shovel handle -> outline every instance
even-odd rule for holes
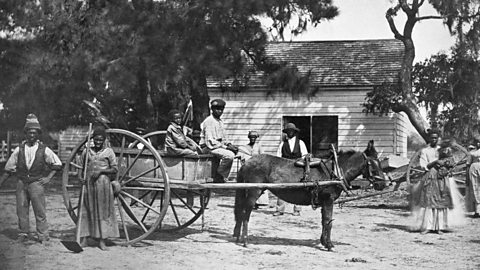
[[[82,190],[81,190],[79,206],[78,216],[76,230],[76,240],[79,244],[80,242],[80,229],[82,220],[83,210],[84,197],[85,189],[85,185],[82,185]]]
[[[85,182],[84,184],[83,182],[80,196],[78,216],[76,230],[76,240],[79,244],[80,240],[80,230],[83,212],[83,208],[85,191]],[[84,181],[86,181],[87,176],[88,158],[90,146],[90,138],[92,129],[92,125],[90,122],[88,131],[86,149],[84,174],[83,177]]]

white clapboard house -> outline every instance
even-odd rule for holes
[[[282,42],[269,43],[266,52],[273,59],[296,66],[301,74],[310,73],[309,85],[314,95],[301,94],[294,98],[291,94],[281,90],[269,88],[258,72],[249,76],[248,82],[239,88],[226,91],[224,86],[230,84],[232,80],[218,80],[212,79],[207,82],[210,99],[221,98],[227,102],[223,117],[226,124],[229,138],[240,145],[248,143],[247,135],[249,130],[259,131],[260,136],[259,141],[266,153],[275,154],[282,137],[282,128],[289,122],[293,122],[301,131],[300,136],[305,142],[309,151],[318,156],[328,150],[330,144],[336,145],[340,151],[352,149],[362,151],[366,148],[368,140],[374,140],[376,148],[383,156],[392,155],[407,156],[407,138],[406,115],[391,113],[386,116],[366,114],[362,105],[365,101],[366,93],[385,82],[397,82],[404,48],[401,42],[393,39],[377,40],[322,41]]]

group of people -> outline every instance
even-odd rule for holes
[[[19,242],[34,240],[49,245],[49,232],[46,211],[45,187],[62,167],[62,163],[57,155],[48,147],[39,140],[42,130],[37,117],[33,114],[29,114],[24,125],[25,140],[13,151],[5,166],[3,175],[0,176],[0,187],[12,175],[16,175],[17,179],[16,192],[16,205],[19,227]],[[120,186],[114,177],[118,171],[117,159],[112,149],[106,145],[106,131],[104,127],[95,127],[92,134],[92,143],[88,142],[89,147],[85,148],[81,156],[82,162],[87,164],[87,176],[80,181],[85,185],[85,194],[82,208],[87,210],[82,212],[82,221],[79,225],[81,234],[81,245],[85,247],[95,239],[100,249],[107,250],[106,239],[120,236],[114,206],[115,194],[120,191]],[[220,99],[211,100],[211,114],[202,122],[200,134],[194,134],[193,139],[186,136],[181,125],[182,115],[180,111],[174,110],[169,113],[171,122],[168,127],[165,142],[167,154],[191,157],[209,153],[219,158],[219,164],[213,182],[224,182],[229,175],[232,167],[234,158],[238,158],[242,163],[255,155],[264,153],[258,141],[259,135],[255,130],[248,133],[249,142],[245,145],[238,147],[227,140],[224,123],[221,119],[226,102]],[[284,131],[288,139],[280,145],[278,155],[287,158],[297,158],[306,154],[305,144],[294,135],[299,131],[293,124],[289,124]],[[36,233],[30,232],[29,213],[31,203],[36,221]],[[268,194],[265,192],[258,202],[260,204],[268,204]],[[279,200],[278,211],[284,213],[284,201]]]
[[[20,232],[18,241],[36,240],[43,244],[49,245],[49,233],[46,212],[45,186],[62,167],[62,163],[57,155],[48,147],[43,144],[39,139],[42,129],[38,120],[34,114],[28,114],[24,128],[25,140],[15,149],[5,165],[4,173],[0,178],[0,186],[13,174],[17,176],[16,197],[17,213]],[[117,159],[112,149],[106,146],[105,141],[107,137],[105,128],[97,127],[93,132],[93,146],[84,150],[81,157],[87,163],[86,178],[80,180],[85,184],[86,190],[82,207],[87,210],[82,212],[82,222],[78,225],[81,229],[81,246],[88,246],[87,238],[96,239],[100,249],[107,250],[106,239],[112,237],[118,237],[119,233],[114,206],[114,192],[119,192],[119,183],[114,181],[114,175],[118,172]],[[36,235],[30,231],[29,222],[29,211],[31,203],[36,221]]]
[[[13,174],[17,175],[16,197],[18,221],[20,230],[19,237],[21,241],[35,238],[29,227],[29,208],[32,203],[36,221],[36,240],[42,243],[48,243],[49,239],[46,211],[45,185],[49,183],[57,171],[61,169],[62,163],[56,154],[39,140],[42,129],[36,115],[28,114],[24,128],[25,140],[15,149],[5,165],[4,173],[0,178],[0,186]],[[119,237],[119,233],[114,206],[115,194],[120,190],[114,176],[118,171],[116,156],[112,149],[106,146],[106,130],[102,127],[96,127],[93,132],[93,147],[87,147],[82,154],[82,160],[87,161],[88,175],[84,180],[86,191],[83,207],[88,210],[83,212],[80,228],[82,246],[88,246],[88,238],[97,240],[99,249],[107,250],[105,239],[113,237]],[[196,141],[185,134],[181,125],[182,115],[177,109],[170,112],[171,123],[168,127],[165,142],[166,152],[171,155],[196,157],[200,154],[209,153],[219,158],[219,164],[213,182],[224,182],[230,173],[235,157],[243,163],[253,156],[264,153],[258,141],[259,133],[251,130],[248,135],[249,142],[245,145],[238,147],[228,141],[224,123],[221,118],[226,102],[220,99],[211,100],[211,114],[201,124],[200,138]],[[453,208],[454,201],[453,184],[448,172],[455,166],[450,141],[445,139],[439,142],[439,131],[431,130],[429,134],[430,140],[428,147],[423,149],[420,156],[420,164],[427,172],[417,186],[412,196],[414,203],[418,208],[419,220],[418,229],[423,233],[432,232],[441,233],[449,230],[448,210]],[[283,131],[286,135],[278,147],[277,156],[289,159],[297,159],[309,154],[306,145],[298,136],[300,130],[292,123],[287,123]],[[474,161],[470,169],[467,185],[467,211],[474,212],[474,217],[479,217],[480,205],[480,149],[471,151]],[[274,216],[282,216],[285,211],[285,202],[278,198]],[[257,203],[269,205],[268,194],[264,193]],[[293,216],[300,215],[301,207],[293,205]]]
[[[418,218],[416,226],[418,231],[424,234],[433,232],[440,234],[451,230],[451,223],[454,222],[460,223],[458,219],[464,215],[458,204],[460,202],[458,189],[455,180],[450,176],[452,170],[456,165],[453,155],[452,141],[448,139],[441,139],[439,130],[433,129],[429,131],[429,144],[420,152],[419,163],[422,168],[427,171],[419,182],[412,187],[412,204],[414,213]],[[468,169],[468,174],[466,184],[466,195],[465,204],[467,212],[474,212],[473,218],[480,217],[479,213],[480,209],[480,150],[471,149],[472,162]]]
[[[261,146],[257,141],[259,134],[255,131],[249,131],[248,136],[249,141],[247,145],[237,146],[228,140],[224,123],[221,118],[225,108],[226,102],[221,99],[215,99],[211,101],[211,115],[206,118],[201,124],[201,128],[199,144],[196,143],[184,133],[181,124],[182,114],[177,110],[173,110],[169,113],[171,122],[167,130],[165,142],[165,147],[168,154],[180,156],[193,157],[198,156],[198,154],[211,154],[219,159],[219,164],[216,173],[212,180],[217,183],[223,183],[228,178],[235,158],[239,158],[242,163],[255,155],[263,153]],[[288,123],[283,131],[286,135],[285,139],[281,142],[277,152],[277,156],[290,159],[295,159],[300,158],[309,153],[304,142],[297,137],[299,130],[293,123]],[[278,197],[275,216],[284,215],[286,203]],[[268,191],[264,191],[257,202],[257,205],[269,205],[268,195]],[[301,207],[294,205],[293,216],[299,216]]]

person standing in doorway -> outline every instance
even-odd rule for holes
[[[303,157],[309,153],[304,142],[298,138],[298,133],[300,130],[296,127],[294,123],[288,123],[283,130],[286,135],[285,139],[281,142],[278,148],[277,152],[277,156],[289,159],[297,159]],[[283,215],[285,211],[286,202],[277,197],[277,203],[276,212],[272,215],[276,216]],[[294,205],[293,210],[293,216],[300,216],[301,207],[297,205]]]
[[[49,239],[46,211],[45,187],[52,179],[56,172],[61,169],[62,163],[55,153],[38,139],[42,131],[41,127],[37,118],[34,114],[28,114],[24,128],[26,140],[15,149],[5,165],[5,172],[0,179],[0,187],[11,174],[16,174],[18,180],[16,190],[16,195],[17,213],[20,231],[19,236],[19,241],[24,241],[31,237],[29,225],[29,210],[31,202],[34,211],[36,222],[37,237],[40,243],[48,243]]]

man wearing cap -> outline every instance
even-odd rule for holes
[[[200,144],[204,153],[210,153],[221,160],[217,169],[217,173],[214,178],[214,182],[223,182],[227,179],[231,169],[235,155],[238,151],[238,148],[228,141],[227,138],[224,123],[220,118],[224,111],[225,103],[222,99],[215,99],[211,101],[211,115],[206,118],[201,124],[201,137]]]
[[[296,127],[294,123],[288,123],[283,130],[284,133],[286,133],[286,138],[281,142],[277,151],[277,156],[289,159],[297,159],[303,157],[309,153],[304,142],[297,137],[297,135],[300,130]],[[286,202],[278,198],[276,212],[272,215],[276,216],[283,215],[285,211],[285,206]],[[294,209],[293,216],[299,216],[301,210],[300,206],[294,205]]]
[[[34,114],[28,114],[24,128],[26,140],[21,143],[13,152],[5,166],[5,172],[0,179],[0,186],[10,175],[15,173],[18,179],[16,191],[17,211],[20,231],[19,240],[24,241],[28,239],[29,233],[29,206],[31,202],[35,214],[37,234],[39,242],[44,243],[49,240],[47,219],[46,216],[46,203],[44,189],[46,184],[50,182],[56,171],[61,169],[62,164],[59,158],[53,151],[37,139],[41,133],[41,128],[37,118]]]

